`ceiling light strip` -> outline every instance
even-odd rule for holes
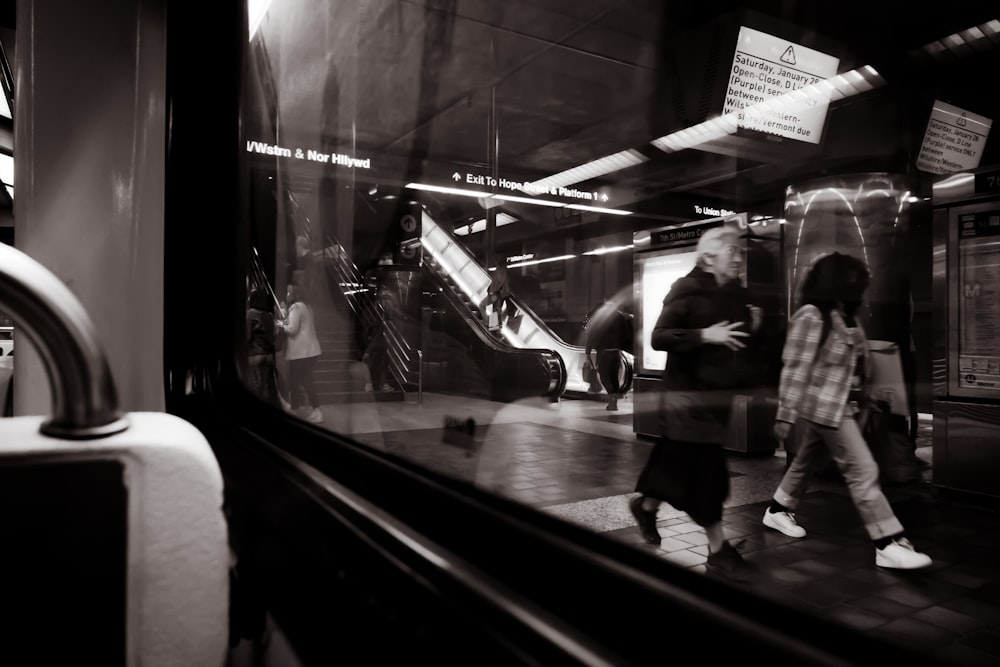
[[[492,196],[491,193],[464,189],[447,187],[411,182],[404,187],[411,189],[430,191],[461,196],[480,198],[488,198]]]
[[[616,215],[631,215],[633,212],[624,210],[590,206],[577,204],[568,204],[565,208],[602,213],[606,213]]]
[[[520,267],[540,264],[566,260],[575,258],[577,256],[571,254],[567,255],[559,256],[537,260],[533,260],[508,264],[506,268],[516,268]]]
[[[791,91],[780,96],[755,104],[750,108],[764,112],[777,109],[782,113],[791,113],[805,109],[812,100],[824,104],[874,89],[886,82],[871,65],[864,67]],[[737,113],[729,113],[658,138],[650,142],[658,149],[667,153],[675,152],[715,140],[734,133],[738,126]]]
[[[563,187],[595,178],[600,176],[643,163],[649,159],[635,149],[629,149],[624,151],[603,157],[542,179],[534,182],[530,185],[537,187],[549,189]]]

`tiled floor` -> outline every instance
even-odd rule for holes
[[[762,527],[759,519],[784,470],[785,458],[780,450],[770,457],[729,457],[731,493],[724,512],[725,529],[734,542],[741,542],[745,557],[761,566],[761,577],[749,587],[762,595],[886,640],[923,650],[956,665],[1000,665],[1000,513],[940,495],[933,485],[933,470],[928,467],[921,482],[884,488],[914,544],[934,558],[934,566],[921,572],[897,573],[875,567],[874,553],[843,485],[840,481],[817,479],[796,515],[809,534],[799,541]],[[685,515],[664,504],[659,512],[659,529],[664,538],[658,548],[642,544],[626,504],[652,443],[632,433],[630,400],[620,401],[620,411],[610,414],[599,401],[565,399],[554,405],[540,400],[508,405],[428,394],[420,400],[323,407],[329,427],[352,433],[362,442],[475,483],[653,553],[680,566],[704,572],[707,550],[704,532]],[[444,442],[446,417],[476,420],[475,452]],[[917,452],[928,463],[931,458],[929,424],[922,423]]]

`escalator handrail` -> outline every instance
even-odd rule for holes
[[[401,386],[413,384],[412,376],[419,374],[410,368],[413,361],[412,348],[398,332],[390,320],[386,318],[382,305],[369,298],[351,298],[346,294],[342,294],[365,328],[377,323],[382,323],[387,345],[394,354],[389,354],[390,370]],[[325,260],[333,260],[332,265],[341,282],[347,282],[357,285],[366,285],[356,264],[350,262],[345,248],[334,235],[326,232],[324,240],[325,244],[321,257]],[[293,217],[301,222],[302,232],[310,244],[312,239],[312,225],[308,215],[304,213],[294,194],[286,189],[285,196],[291,207]],[[331,247],[336,249],[332,256],[325,251]],[[323,261],[324,266],[330,266],[331,262]]]
[[[496,351],[516,354],[520,353],[538,355],[544,358],[550,370],[550,381],[546,395],[559,396],[563,391],[566,384],[567,374],[565,363],[560,355],[555,351],[545,348],[523,348],[512,345],[504,339],[499,339],[490,333],[482,321],[474,317],[464,303],[456,303],[461,300],[438,272],[427,266],[427,273],[441,286],[445,288],[442,292],[460,314],[462,318],[480,341],[488,347]]]
[[[508,298],[519,310],[527,315],[538,328],[544,330],[545,334],[561,345],[572,351],[584,352],[584,348],[568,343],[554,332],[535,311],[528,306],[524,301],[512,293]],[[437,223],[430,215],[425,215],[425,221],[430,220],[440,232],[450,240],[448,247],[453,246],[464,255],[467,261],[460,268],[464,268],[470,264],[476,267],[481,271],[486,273],[474,256],[455,236],[452,232]],[[466,295],[470,297],[474,295]]]

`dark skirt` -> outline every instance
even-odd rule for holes
[[[709,389],[689,390],[667,389],[660,394],[661,435],[676,442],[697,442],[717,445],[721,445],[727,442],[731,426],[730,422],[734,392],[730,390]]]
[[[700,526],[708,526],[721,520],[723,505],[729,493],[729,475],[722,446],[699,442],[678,441],[665,438],[659,438],[637,481],[636,492],[668,503],[675,508],[685,512]]]
[[[621,351],[618,349],[602,349],[597,352],[597,369],[600,381],[603,386],[609,395],[617,395],[622,393],[622,384],[620,380],[621,370]]]

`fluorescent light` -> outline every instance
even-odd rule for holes
[[[532,183],[532,187],[548,189],[562,187],[592,179],[600,176],[640,164],[649,160],[646,156],[634,149],[630,149],[603,157],[584,164],[539,180]]]
[[[445,187],[427,184],[417,183],[408,183],[405,187],[410,189],[423,190],[470,197],[483,198],[488,198],[492,196],[491,193],[456,188]]]
[[[807,109],[810,101],[826,104],[853,95],[868,91],[885,84],[885,79],[872,67],[868,65],[783,94],[749,106],[743,112],[748,114],[754,111],[766,115],[770,112],[793,113]],[[651,143],[663,152],[670,153],[693,147],[735,133],[738,125],[736,113],[729,113],[655,139]]]
[[[564,203],[547,200],[543,200],[509,195],[492,195],[493,198],[500,200],[524,203],[535,204],[543,206],[560,207],[566,206]]]
[[[632,243],[627,245],[617,246],[606,248],[600,248],[582,253],[584,255],[590,255],[597,256],[614,253],[634,248]]]
[[[917,56],[921,51],[932,59],[939,60],[945,58],[947,53],[953,57],[958,58],[986,48],[991,48],[996,36],[1000,31],[1000,20],[994,19],[988,22],[970,27],[966,29],[927,43],[920,47],[911,51],[909,56]]]
[[[545,263],[565,260],[575,258],[577,255],[565,255],[537,260],[533,260],[515,263],[506,265],[509,268],[514,268]]]
[[[633,212],[623,210],[589,206],[576,204],[567,204],[566,208],[589,211],[619,215],[631,215]]]

